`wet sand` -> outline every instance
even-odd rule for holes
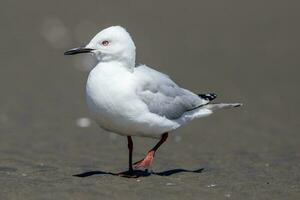
[[[1,38],[0,81],[1,96],[0,103],[0,199],[271,199],[300,199],[300,176],[299,91],[299,16],[299,3],[290,1],[219,1],[183,2],[165,1],[158,4],[151,1],[45,1],[2,1],[0,9]],[[85,101],[84,92],[87,75],[87,56],[73,57],[63,57],[64,50],[85,44],[99,29],[116,24],[124,25],[133,35],[137,47],[138,63],[145,63],[167,73],[181,85],[195,92],[214,92],[218,94],[217,102],[242,102],[245,106],[238,109],[221,111],[207,118],[199,119],[176,131],[156,154],[153,168],[136,179],[121,178],[113,174],[127,169],[127,147],[125,138],[101,130],[92,120],[90,124],[88,120],[78,123],[78,119],[89,117]],[[141,159],[156,140],[134,137],[134,160]]]

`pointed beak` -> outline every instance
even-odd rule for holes
[[[77,47],[79,48],[74,48],[69,50],[65,52],[64,51],[64,55],[73,55],[83,53],[89,53],[93,51],[94,49],[83,47]]]

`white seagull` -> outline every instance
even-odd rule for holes
[[[224,103],[212,104],[211,101],[217,97],[214,93],[202,94],[196,94],[179,86],[166,75],[151,68],[145,65],[136,65],[135,61],[136,57],[136,47],[129,33],[122,26],[113,26],[105,29],[98,33],[86,46],[72,49],[65,52],[65,55],[72,55],[80,53],[91,53],[98,59],[98,64],[90,71],[86,86],[86,97],[88,107],[94,119],[100,127],[108,131],[116,133],[123,136],[127,136],[129,153],[129,170],[119,174],[126,176],[135,176],[135,170],[133,170],[132,157],[133,145],[132,136],[137,136],[155,138],[160,138],[159,142],[148,152],[144,159],[134,163],[135,168],[147,168],[151,165],[156,151],[167,139],[168,133],[180,127],[193,119],[207,116],[219,109],[237,107],[241,105],[240,103]]]

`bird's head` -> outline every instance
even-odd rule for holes
[[[135,63],[135,45],[131,37],[127,31],[123,27],[119,26],[112,26],[103,30],[96,35],[86,46],[82,47],[74,48],[69,50],[64,53],[66,55],[73,55],[81,53],[91,53],[96,57],[99,62],[103,62],[118,61],[130,66],[134,67]]]

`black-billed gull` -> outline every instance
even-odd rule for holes
[[[87,103],[93,117],[100,127],[104,129],[127,137],[129,152],[129,170],[121,175],[134,176],[132,160],[132,151],[133,149],[132,136],[138,136],[156,138],[160,138],[159,142],[148,152],[145,158],[133,164],[137,168],[146,168],[150,166],[153,160],[156,151],[167,139],[168,133],[194,119],[210,115],[216,109],[236,107],[242,105],[238,103],[224,104],[226,103],[212,104],[211,101],[217,97],[214,93],[204,94],[195,94],[190,91],[180,87],[166,75],[151,68],[144,65],[136,65],[135,61],[136,57],[136,47],[130,35],[123,27],[117,26],[113,26],[103,30],[96,35],[86,46],[72,49],[65,52],[65,55],[72,55],[80,53],[91,53],[97,58],[98,63],[91,71],[87,80],[86,91]]]

